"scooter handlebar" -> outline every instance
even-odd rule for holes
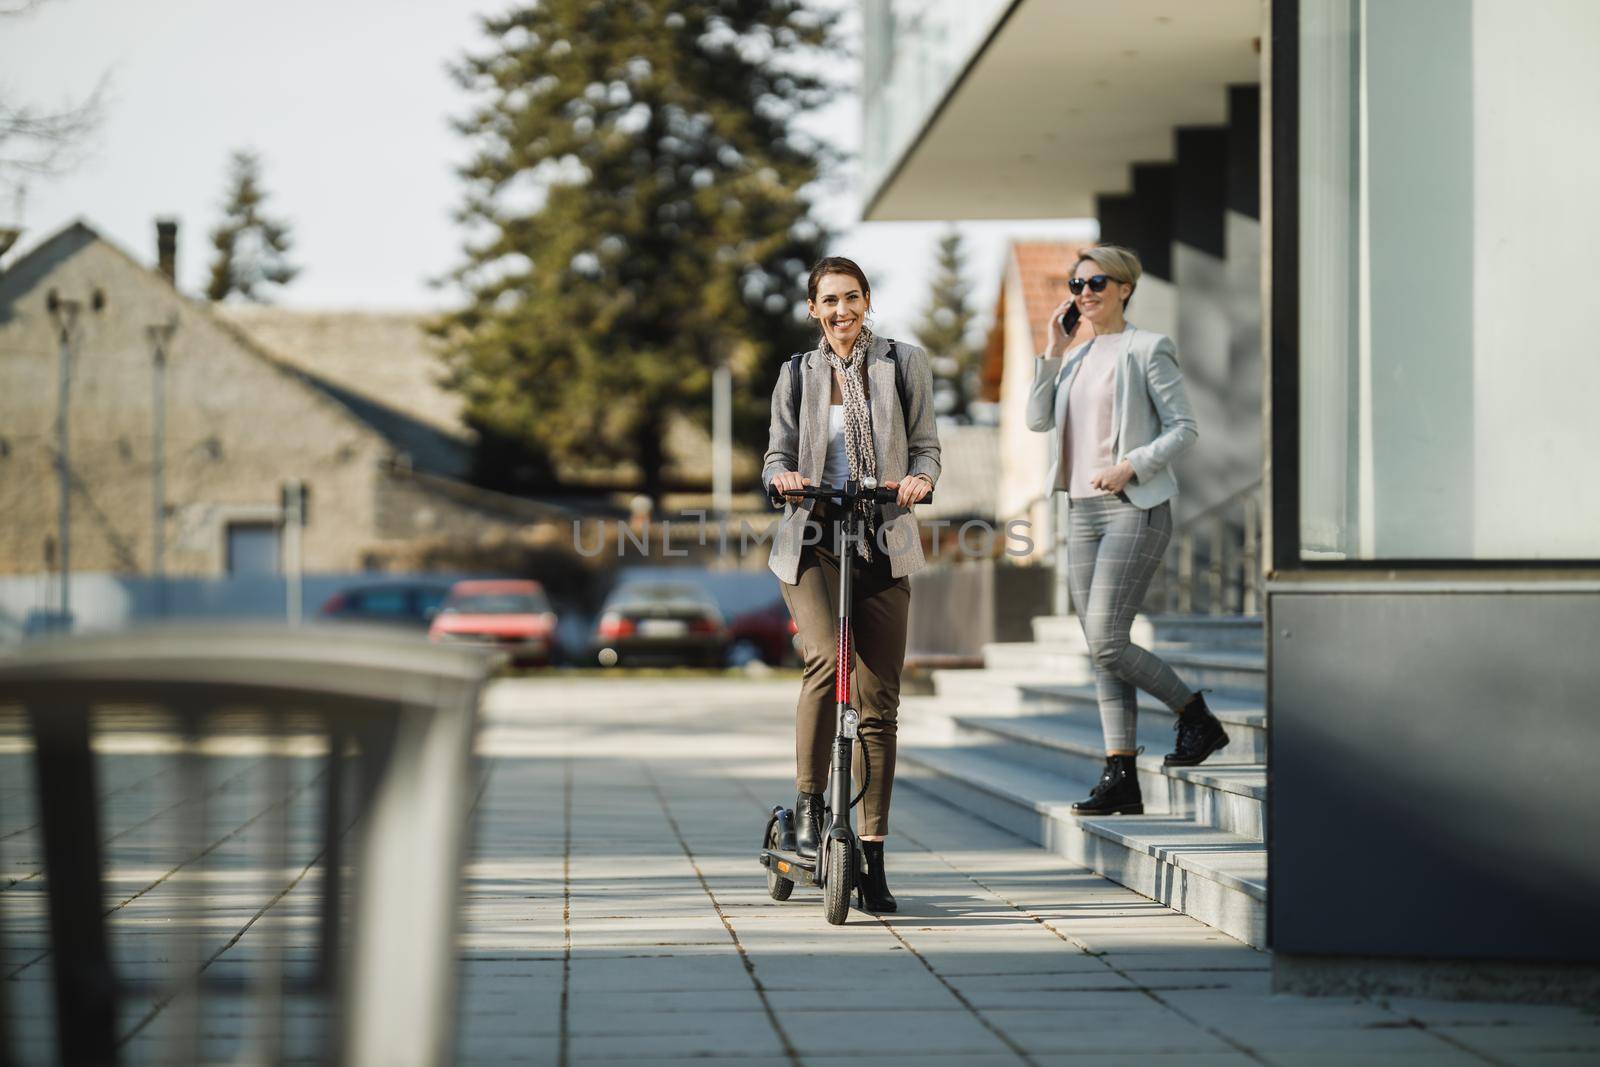
[[[848,488],[825,485],[808,485],[796,490],[779,491],[769,487],[769,498],[774,506],[780,506],[789,498],[806,498],[835,501],[847,506],[862,499],[878,503],[894,503],[898,498],[898,489],[880,486],[869,489],[861,489],[851,492]],[[928,504],[933,502],[932,490],[917,503]]]

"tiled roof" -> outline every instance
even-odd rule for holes
[[[237,326],[278,359],[356,395],[381,404],[444,433],[466,440],[470,436],[461,422],[462,398],[439,384],[444,370],[438,343],[424,330],[430,316],[420,313],[298,310],[269,306],[224,304],[211,306],[218,315]]]
[[[1031,349],[1035,352],[1044,351],[1048,338],[1047,321],[1050,313],[1067,295],[1067,283],[1079,254],[1088,244],[1076,242],[1046,241],[1017,241],[1012,244],[1006,267],[1006,275],[1014,267],[1019,274],[1027,319],[1032,332]],[[998,400],[1004,364],[1007,286],[1003,277],[989,338],[986,347],[981,377],[985,399]]]
[[[1088,246],[1080,243],[1040,241],[1013,243],[1012,252],[1020,275],[1027,316],[1033,332],[1033,349],[1041,352],[1048,342],[1047,320],[1051,311],[1067,297],[1067,284],[1080,250]]]

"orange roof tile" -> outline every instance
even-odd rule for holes
[[[1079,253],[1090,245],[1086,243],[1051,241],[1017,241],[1012,243],[1007,272],[1014,261],[1019,274],[1026,316],[1032,333],[1031,346],[1034,352],[1043,352],[1048,340],[1048,316],[1067,296],[1067,281],[1071,275]],[[1005,295],[1007,286],[1002,282],[981,375],[985,399],[998,399],[1004,361]]]

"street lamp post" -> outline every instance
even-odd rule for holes
[[[178,318],[174,314],[165,324],[147,326],[147,334],[152,346],[153,384],[153,442],[152,487],[153,509],[152,544],[152,571],[156,584],[158,615],[165,616],[167,611],[164,557],[165,496],[164,491],[165,429],[165,383],[167,350],[178,325]]]
[[[285,481],[279,489],[284,533],[284,562],[287,616],[290,625],[298,625],[302,622],[303,604],[303,528],[308,523],[309,489],[303,479],[293,478]]]
[[[69,404],[73,349],[82,301],[61,298],[53,288],[47,295],[47,307],[57,328],[59,346],[58,365],[58,400],[56,422],[57,451],[56,459],[59,501],[57,542],[59,566],[58,626],[67,627],[70,616],[70,510],[69,425]]]
[[[713,490],[713,510],[719,522],[727,522],[732,508],[732,371],[726,361],[719,363],[713,371],[713,423],[712,444]]]

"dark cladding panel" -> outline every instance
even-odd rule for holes
[[[1600,691],[1600,658],[1575,651],[1600,648],[1600,594],[1589,592],[1455,592],[1428,593],[1274,593],[1270,599],[1269,899],[1271,948],[1278,953],[1330,956],[1600,963],[1600,924],[1594,920],[1600,882],[1600,776],[1593,773],[1600,732],[1594,694]]]
[[[1174,236],[1176,240],[1220,259],[1226,256],[1224,218],[1228,160],[1228,130],[1220,128],[1183,128],[1177,131],[1177,164]]]
[[[1229,91],[1227,202],[1228,209],[1255,219],[1260,219],[1260,142],[1261,130],[1260,91],[1258,85],[1232,86]]]
[[[1099,195],[1096,199],[1096,214],[1100,225],[1099,238],[1100,243],[1115,244],[1135,248],[1142,238],[1135,200],[1131,195]]]
[[[1174,182],[1176,168],[1170,164],[1138,164],[1133,167],[1133,192],[1139,224],[1140,239],[1135,247],[1148,274],[1169,282],[1173,280],[1172,257],[1172,242],[1174,238]]]

